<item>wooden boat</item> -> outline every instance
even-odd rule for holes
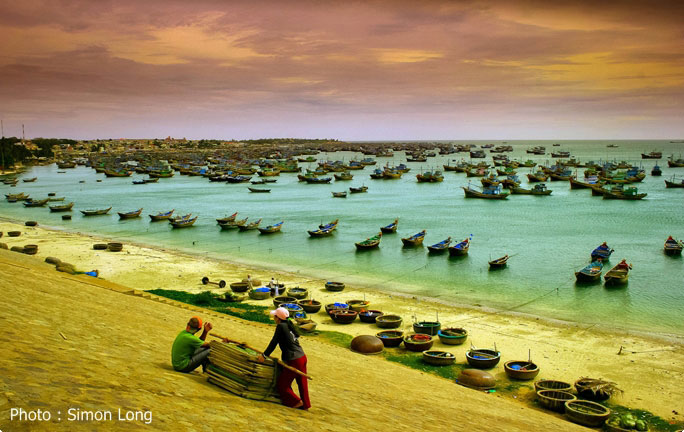
[[[134,180],[133,179],[132,184],[136,185],[140,185],[145,184],[145,181],[143,180]]]
[[[628,264],[623,258],[623,260],[604,274],[604,280],[606,285],[619,285],[626,284],[628,281],[629,272],[632,268],[631,264]]]
[[[376,248],[378,247],[382,236],[382,232],[379,232],[376,236],[370,237],[363,241],[355,243],[357,250],[366,250]]]
[[[510,256],[506,255],[502,257],[488,262],[489,266],[490,269],[494,269],[501,268],[505,267]]]
[[[238,175],[236,176],[227,176],[225,179],[227,183],[245,183],[251,180],[251,176],[242,175]]]
[[[266,183],[265,179],[261,179],[254,181],[250,181],[251,184],[256,185],[262,184],[266,184]]]
[[[173,228],[184,228],[192,226],[196,221],[198,219],[198,215],[193,218],[183,218],[179,220],[170,220],[170,224],[171,224]]]
[[[143,209],[143,208],[137,209],[139,210],[128,212],[118,212],[120,219],[126,219],[135,218],[139,217]]]
[[[430,244],[427,248],[429,253],[441,253],[447,250],[451,242],[451,237],[449,237],[444,240],[438,243],[431,245]]]
[[[680,167],[684,167],[684,159],[678,159],[674,160],[672,157],[668,159],[668,167],[673,168]]]
[[[147,184],[152,183],[158,183],[160,177],[154,177],[156,178],[151,178],[143,179],[143,183]]]
[[[65,199],[65,197],[56,197],[52,196],[54,197],[48,197],[48,201],[51,202],[55,202],[64,201]]]
[[[471,347],[471,349],[466,352],[466,358],[469,365],[479,369],[488,369],[492,368],[498,364],[501,357],[501,353],[496,348],[492,349],[478,349]]]
[[[437,335],[441,328],[441,323],[437,321],[422,321],[420,322],[414,322],[413,325],[414,332],[418,334],[427,334],[433,336]]]
[[[261,218],[256,221],[257,222],[253,222],[246,224],[245,224],[238,226],[239,231],[241,231],[256,230],[260,224],[262,220]]]
[[[217,218],[216,220],[218,224],[223,224],[234,221],[235,220],[238,213],[239,212],[236,212],[231,215],[224,218]]]
[[[684,180],[680,180],[679,182],[676,182],[674,177],[670,180],[664,180],[666,185],[666,188],[684,188]]]
[[[37,179],[37,177],[32,177],[34,178],[26,178],[21,180],[26,183],[32,182],[35,182]]]
[[[109,208],[103,209],[85,210],[81,210],[81,213],[85,216],[105,215],[106,214],[110,211],[112,207],[110,206]]]
[[[350,193],[362,193],[367,192],[368,188],[367,186],[362,186],[360,187],[349,187]]]
[[[595,428],[603,426],[610,415],[611,411],[610,409],[596,402],[585,400],[570,400],[565,403],[565,415],[572,422]]]
[[[530,361],[514,361],[508,361],[504,364],[504,368],[506,375],[510,378],[518,380],[530,380],[535,378],[539,374],[540,370],[538,366],[534,363]]]
[[[192,214],[185,214],[187,215],[173,217],[169,217],[168,219],[169,223],[176,221],[179,221],[189,219],[192,217]]]
[[[161,212],[154,215],[152,214],[149,215],[152,221],[156,221],[167,220],[171,218],[175,210],[175,209],[170,210],[172,211],[165,212]]]
[[[642,153],[641,155],[642,159],[661,159],[662,157],[662,152],[659,152],[653,151],[647,154]]]
[[[395,233],[397,229],[398,223],[398,219],[395,219],[392,223],[386,226],[380,228],[382,233],[386,234],[391,233]]]
[[[432,336],[425,334],[412,334],[404,337],[403,341],[405,346],[407,350],[415,352],[422,352],[430,349],[434,343],[434,339]]]
[[[248,187],[249,191],[253,193],[268,193],[272,190],[270,189],[263,189]]]
[[[426,230],[422,230],[421,232],[417,233],[410,237],[404,238],[401,239],[404,246],[417,246],[422,245],[424,238],[426,234]]]
[[[58,212],[71,211],[72,208],[74,204],[75,203],[71,202],[70,203],[62,205],[49,206],[51,212]]]
[[[132,175],[133,171],[127,170],[105,170],[104,173],[107,177],[128,177]]]
[[[647,196],[647,193],[638,193],[638,189],[635,187],[627,187],[620,191],[604,191],[603,199],[610,199],[633,200],[640,200]]]
[[[25,201],[23,204],[26,207],[41,207],[47,204],[48,200],[48,198],[46,198],[42,200],[32,200],[30,199]]]
[[[546,185],[543,183],[539,183],[534,185],[533,189],[526,189],[519,187],[511,187],[511,194],[520,194],[537,195],[542,196],[547,195],[551,195],[552,191],[547,189]]]
[[[403,338],[403,331],[397,330],[384,330],[376,334],[376,337],[380,339],[385,347],[397,347],[402,344]]]
[[[468,334],[466,329],[460,328],[446,328],[444,329],[440,329],[437,334],[441,342],[446,345],[459,345],[463,344],[466,340]]]
[[[280,232],[284,221],[281,221],[281,222],[261,228],[260,226],[258,229],[261,234],[269,234],[273,233]]]
[[[660,176],[662,175],[662,171],[660,167],[656,164],[652,169],[651,171],[651,175],[654,176]]]
[[[581,181],[575,177],[571,177],[569,180],[571,189],[584,189],[596,187],[600,187],[604,184],[598,181],[598,178],[595,176],[591,177],[585,177],[585,181]]]
[[[335,181],[344,181],[351,180],[353,179],[353,175],[351,173],[347,172],[342,172],[344,173],[334,174]]]
[[[591,252],[591,261],[595,261],[600,258],[603,261],[607,261],[610,257],[614,250],[609,247],[605,241]]]
[[[23,193],[15,194],[7,194],[5,195],[8,201],[9,200],[14,200],[16,201],[21,200],[25,200],[30,199],[28,195],[22,192]]]
[[[248,220],[248,217],[240,220],[235,220],[229,221],[225,223],[221,223],[219,224],[222,230],[223,229],[229,229],[238,228],[246,224]]]
[[[334,197],[341,198],[346,198],[347,196],[347,192],[345,191],[341,192],[332,192],[332,196]]]
[[[547,181],[548,177],[548,175],[541,171],[537,171],[536,173],[532,174],[533,173],[527,174],[528,180],[530,183],[537,182],[543,182]]]
[[[495,199],[507,199],[509,194],[500,192],[502,191],[501,186],[489,187],[483,187],[483,191],[474,190],[470,185],[466,187],[462,187],[465,193],[465,198],[472,198]]]
[[[575,275],[578,282],[593,282],[599,280],[602,272],[603,264],[600,260],[596,260],[589,264],[579,271],[575,272]]]
[[[469,248],[470,241],[467,237],[464,241],[460,242],[455,245],[448,248],[450,257],[451,256],[462,256],[467,255]]]
[[[257,171],[258,176],[263,177],[275,176],[279,176],[280,174],[280,170],[276,169],[272,169],[264,168],[264,169]]]
[[[419,183],[424,182],[442,182],[444,178],[441,172],[440,171],[436,171],[432,172],[431,171],[427,171],[427,172],[421,174],[417,174],[416,176],[417,180]]]
[[[669,236],[664,245],[664,250],[665,254],[673,256],[682,254],[682,250],[684,247],[684,242],[676,240],[671,236]]]
[[[428,351],[423,352],[422,360],[426,363],[432,365],[439,366],[452,365],[455,361],[455,355],[449,352],[443,351]]]

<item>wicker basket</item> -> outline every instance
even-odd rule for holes
[[[407,350],[415,352],[420,352],[431,349],[434,342],[434,338],[430,335],[420,334],[412,334],[404,337],[404,345]]]
[[[368,309],[370,303],[369,301],[361,300],[350,300],[347,302],[349,305],[351,310],[353,310],[357,312]]]
[[[383,315],[376,318],[376,325],[381,328],[397,328],[401,326],[402,320],[401,316],[395,315]]]
[[[547,409],[559,412],[564,412],[565,408],[565,402],[570,401],[576,400],[576,397],[572,394],[568,392],[555,390],[539,390],[537,393],[538,400],[541,406]]]
[[[377,318],[383,315],[382,311],[376,310],[366,310],[364,311],[359,313],[359,318],[361,322],[368,323],[375,323]]]
[[[273,303],[276,308],[281,306],[281,304],[286,303],[296,303],[297,299],[287,296],[278,296],[273,299]]]
[[[35,255],[38,251],[38,245],[30,244],[24,246],[24,253],[30,255]]]
[[[398,347],[402,343],[403,339],[403,332],[398,330],[386,330],[378,333],[376,335],[382,342],[385,347]]]
[[[306,298],[308,294],[308,290],[305,288],[293,287],[295,288],[290,288],[287,293],[288,296],[293,297],[297,299],[302,299]]]
[[[337,292],[344,290],[345,286],[345,284],[341,282],[337,282],[329,281],[330,282],[326,282],[325,287],[328,291],[332,291]]]
[[[438,331],[437,334],[441,342],[442,343],[448,345],[461,345],[466,341],[468,334],[466,330],[461,328],[446,328]]]
[[[233,292],[238,292],[236,293],[244,292],[248,291],[250,287],[248,283],[244,282],[235,282],[230,284],[230,287]],[[268,293],[270,297],[270,292],[268,292]]]
[[[8,231],[7,233],[9,237],[17,237],[21,235],[21,231]]]
[[[257,291],[253,289],[248,292],[248,294],[251,299],[258,300],[262,300],[266,299],[270,297],[270,292],[268,291]]]
[[[569,383],[553,380],[539,380],[534,383],[535,391],[546,390],[553,390],[562,391],[570,393],[572,390],[572,385]]]
[[[599,427],[603,425],[611,412],[611,410],[595,402],[579,400],[565,402],[565,414],[567,418],[573,422],[586,426],[593,427]]]
[[[342,310],[339,309],[331,311],[330,315],[333,321],[339,324],[350,324],[357,318],[358,312],[351,310]]]
[[[25,226],[34,227],[38,225],[38,222],[36,221],[26,221],[25,224]]]
[[[122,251],[123,247],[123,244],[118,242],[111,242],[107,244],[107,249],[112,252],[118,252]]]
[[[303,308],[305,312],[310,313],[310,314],[319,312],[322,306],[322,305],[319,301],[313,300],[300,300],[296,303],[299,304]]]

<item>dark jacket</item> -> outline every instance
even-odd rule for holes
[[[282,321],[277,325],[272,339],[264,352],[264,355],[269,356],[278,344],[282,353],[281,359],[285,362],[287,362],[301,357],[305,355],[303,350],[298,341],[298,337],[296,335],[290,328],[288,322]]]

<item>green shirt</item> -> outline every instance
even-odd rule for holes
[[[198,348],[202,346],[205,342],[186,330],[182,330],[178,335],[175,340],[172,347],[172,364],[175,370],[182,370],[187,367],[192,356]]]

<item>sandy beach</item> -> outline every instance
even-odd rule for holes
[[[61,404],[144,407],[159,413],[151,426],[166,430],[170,424],[202,430],[198,425],[219,425],[226,421],[261,430],[276,427],[286,430],[319,423],[326,430],[351,430],[338,424],[343,417],[364,418],[363,429],[375,424],[387,429],[442,430],[457,424],[471,430],[490,430],[491,421],[507,425],[506,430],[579,430],[576,426],[534,407],[531,394],[523,389],[517,396],[489,395],[460,387],[452,382],[374,357],[365,357],[307,336],[303,342],[309,356],[310,371],[316,378],[312,391],[314,408],[308,413],[294,413],[279,406],[240,399],[207,384],[201,375],[182,376],[170,370],[168,352],[174,336],[184,324],[189,312],[176,305],[150,301],[137,296],[121,295],[132,290],[169,289],[196,293],[219,287],[200,284],[203,276],[230,283],[243,279],[248,273],[266,283],[272,276],[291,288],[294,281],[323,303],[366,298],[371,308],[403,316],[403,329],[409,331],[414,315],[420,320],[434,320],[438,313],[441,325],[467,328],[470,343],[481,348],[496,346],[502,353],[502,363],[490,372],[500,381],[506,381],[503,361],[528,359],[528,349],[541,370],[538,379],[555,379],[572,382],[584,376],[614,380],[625,393],[613,402],[629,407],[648,410],[668,421],[684,422],[680,401],[684,400],[684,340],[675,336],[638,334],[480,309],[471,309],[376,291],[360,286],[348,286],[341,294],[326,291],[321,280],[301,283],[306,274],[279,272],[131,244],[118,253],[94,250],[91,245],[108,240],[2,221],[0,231],[23,231],[20,237],[0,239],[9,246],[39,244],[39,252],[34,257],[0,250],[0,270],[7,302],[2,305],[3,338],[10,347],[10,360],[3,365],[2,414],[0,426],[7,424],[8,406],[56,406]],[[231,334],[258,347],[267,345],[271,327],[214,313],[217,332]],[[379,328],[358,322],[344,326],[333,323],[323,312],[312,316],[319,329],[340,331],[354,335],[376,333]],[[51,255],[74,264],[81,270],[99,269],[101,279],[64,275],[41,261]],[[469,344],[453,347],[437,344],[434,348],[453,352],[462,364]],[[458,411],[470,413],[466,416],[445,415],[458,399]],[[17,328],[12,317],[19,316],[26,324]],[[203,400],[206,408],[187,413],[190,406],[200,407]],[[277,426],[278,418],[286,419],[287,427]],[[270,300],[248,302],[269,306]],[[261,410],[277,415],[258,415]],[[48,381],[51,387],[39,386]]]

